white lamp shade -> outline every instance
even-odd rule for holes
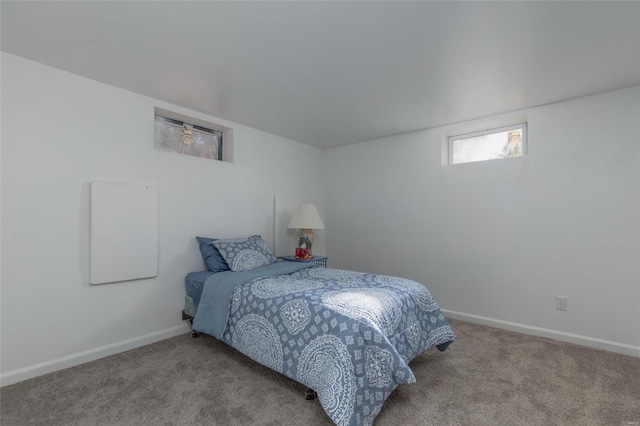
[[[325,227],[323,222],[315,205],[313,204],[301,204],[296,209],[289,223],[288,228],[291,229],[324,229]]]

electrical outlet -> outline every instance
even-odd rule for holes
[[[561,296],[555,296],[556,300],[556,310],[568,311],[567,310],[567,297]]]

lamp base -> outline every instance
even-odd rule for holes
[[[312,246],[314,242],[314,234],[312,229],[299,229],[298,235],[299,237],[298,248],[302,250],[306,250],[304,258],[312,258]]]

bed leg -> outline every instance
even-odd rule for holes
[[[191,315],[187,314],[185,310],[183,310],[182,313],[182,320],[188,320],[191,325],[192,327],[194,318]],[[192,330],[191,335],[192,338],[196,338],[199,337],[200,333]]]
[[[441,344],[436,346],[437,348],[440,352],[444,352],[447,349],[451,342],[447,342],[443,344]]]
[[[309,388],[305,392],[305,399],[308,400],[314,400],[317,396],[317,392]]]

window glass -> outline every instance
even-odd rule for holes
[[[159,116],[155,116],[155,148],[160,150],[174,152],[211,159],[222,160],[222,140],[223,132],[211,129],[207,129]]]
[[[525,122],[515,125],[461,135],[453,136],[449,137],[449,164],[456,164],[522,156],[526,154],[526,134],[527,126]]]

